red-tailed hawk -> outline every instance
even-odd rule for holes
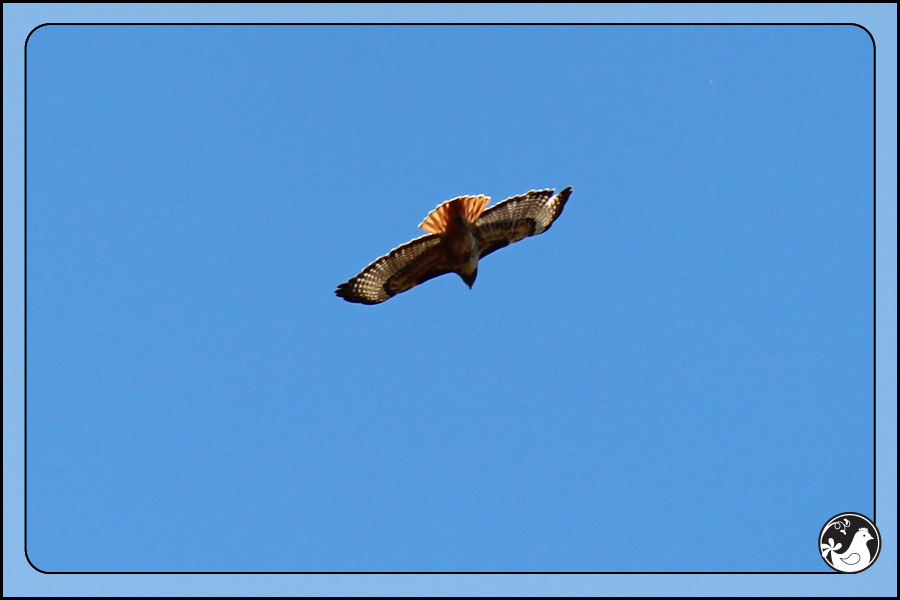
[[[485,210],[490,198],[482,195],[458,197],[443,203],[430,213],[419,227],[430,233],[406,243],[374,261],[359,274],[337,288],[335,294],[351,303],[377,304],[435,277],[449,273],[457,273],[470,288],[476,279],[479,259],[503,247],[527,237],[540,234],[547,230],[560,215],[572,191],[570,186],[554,196],[552,189],[540,190],[509,198]]]

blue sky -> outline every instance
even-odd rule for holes
[[[45,571],[828,571],[814,549],[818,530],[830,516],[848,509],[873,515],[873,103],[871,39],[857,27],[127,27],[49,26],[35,31],[28,43],[28,211],[27,215],[28,557]],[[419,234],[415,226],[438,203],[456,195],[483,193],[498,201],[531,188],[570,186],[576,191],[553,229],[486,258],[472,291],[454,276],[439,278],[374,308],[335,299],[333,289],[378,256]]]

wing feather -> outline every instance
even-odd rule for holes
[[[350,280],[338,286],[336,295],[350,302],[369,304],[377,304],[432,278],[451,272],[440,237],[434,234],[429,234],[415,239],[394,249],[389,253],[377,259]]]
[[[509,198],[484,211],[474,226],[473,233],[479,245],[479,254],[481,258],[505,246],[525,238],[542,233],[547,230],[560,215],[572,191],[572,187],[568,187],[555,196],[553,189],[533,190],[522,195]]]

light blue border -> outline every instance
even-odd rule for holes
[[[863,5],[408,5],[295,5],[3,4],[3,290],[3,526],[4,596],[109,595],[694,595],[734,595],[897,596],[897,368],[897,168],[897,8],[895,4]],[[858,576],[800,575],[408,575],[43,575],[30,568],[23,553],[23,343],[24,323],[23,113],[24,41],[33,27],[50,22],[603,22],[607,23],[690,22],[784,22],[857,23],[869,29],[877,44],[876,286],[877,304],[876,360],[877,440],[877,520],[883,541],[881,560]]]

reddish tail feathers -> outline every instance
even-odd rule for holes
[[[446,201],[430,212],[423,222],[418,227],[430,233],[440,234],[446,231],[449,222],[453,214],[458,211],[464,214],[469,223],[474,223],[480,216],[490,201],[490,197],[482,195],[475,196],[462,196]]]

